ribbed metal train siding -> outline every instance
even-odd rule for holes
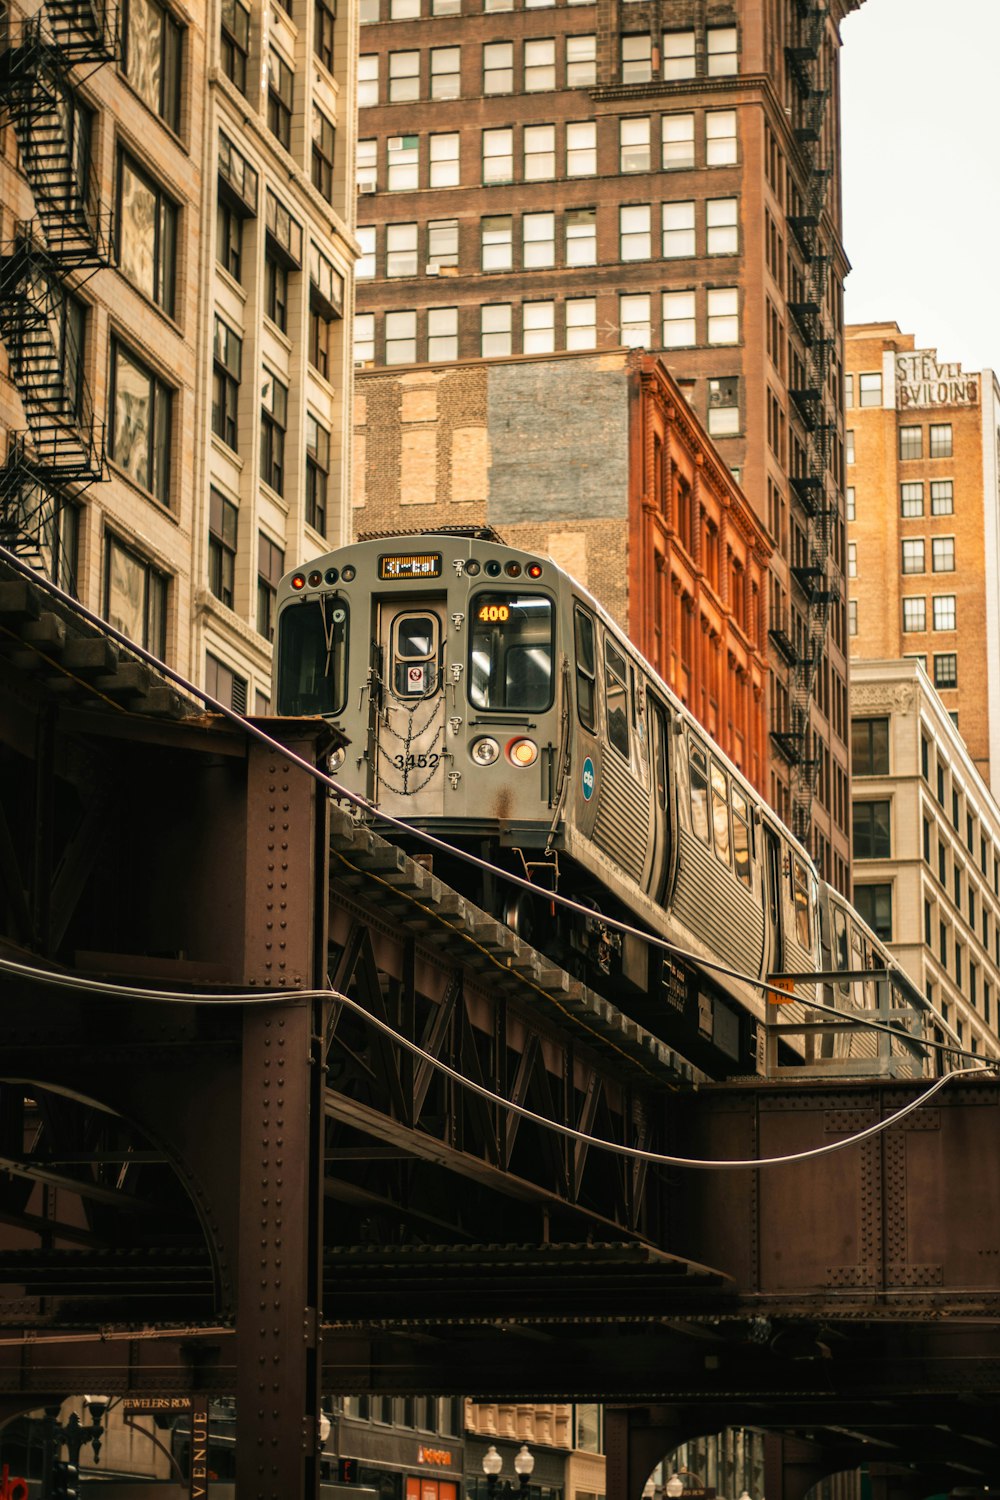
[[[709,943],[719,958],[754,976],[759,975],[762,956],[764,926],[763,899],[759,888],[750,893],[738,883],[707,847],[681,828],[678,875],[671,908],[686,927]]]
[[[648,840],[648,793],[644,787],[635,783],[628,771],[617,763],[614,754],[609,750],[603,758],[601,783],[598,794],[598,810],[593,833],[593,841],[596,846],[615,860],[632,879],[639,881],[643,873]]]

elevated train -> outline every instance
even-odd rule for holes
[[[821,880],[808,854],[590,594],[548,558],[507,546],[491,532],[456,530],[362,540],[315,559],[282,579],[277,600],[276,695],[280,714],[319,714],[333,721],[350,742],[336,778],[380,809],[533,880],[538,897],[434,853],[435,872],[611,998],[714,1078],[760,1070],[765,1002],[760,987],[744,980],[785,972],[898,970],[898,965],[846,900]],[[873,1008],[875,983],[857,978],[832,986],[798,985],[797,1000],[823,999],[861,1010]],[[695,956],[733,970],[719,973],[618,932],[605,918],[622,918]],[[573,897],[584,909],[577,915],[546,899],[551,890]],[[900,980],[915,1013],[927,1004],[900,972]],[[859,1045],[874,1054],[875,1036],[868,1032]]]

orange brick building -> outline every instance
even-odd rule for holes
[[[1000,439],[1000,387],[992,371],[964,371],[959,363],[939,361],[936,350],[916,349],[913,335],[902,333],[895,323],[849,326],[845,342],[849,616],[851,656],[866,659],[915,658],[925,667],[966,744],[979,773],[996,789],[1000,784],[1000,481],[997,470]]]
[[[550,556],[591,590],[763,794],[768,789],[767,684],[768,568],[772,543],[676,382],[659,359],[640,350],[462,361],[394,370],[358,370],[356,389],[355,531],[360,533],[451,525],[491,524],[509,542]]]

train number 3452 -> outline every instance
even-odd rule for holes
[[[411,753],[405,756],[400,752],[393,757],[393,764],[400,770],[425,769],[435,769],[438,765],[441,758],[438,753],[420,754]]]

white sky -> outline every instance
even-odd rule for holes
[[[852,268],[845,287],[846,321],[894,321],[916,336],[917,347],[937,347],[941,360],[960,361],[967,369],[1000,368],[1000,0],[868,0],[842,23],[842,75],[844,242]]]

